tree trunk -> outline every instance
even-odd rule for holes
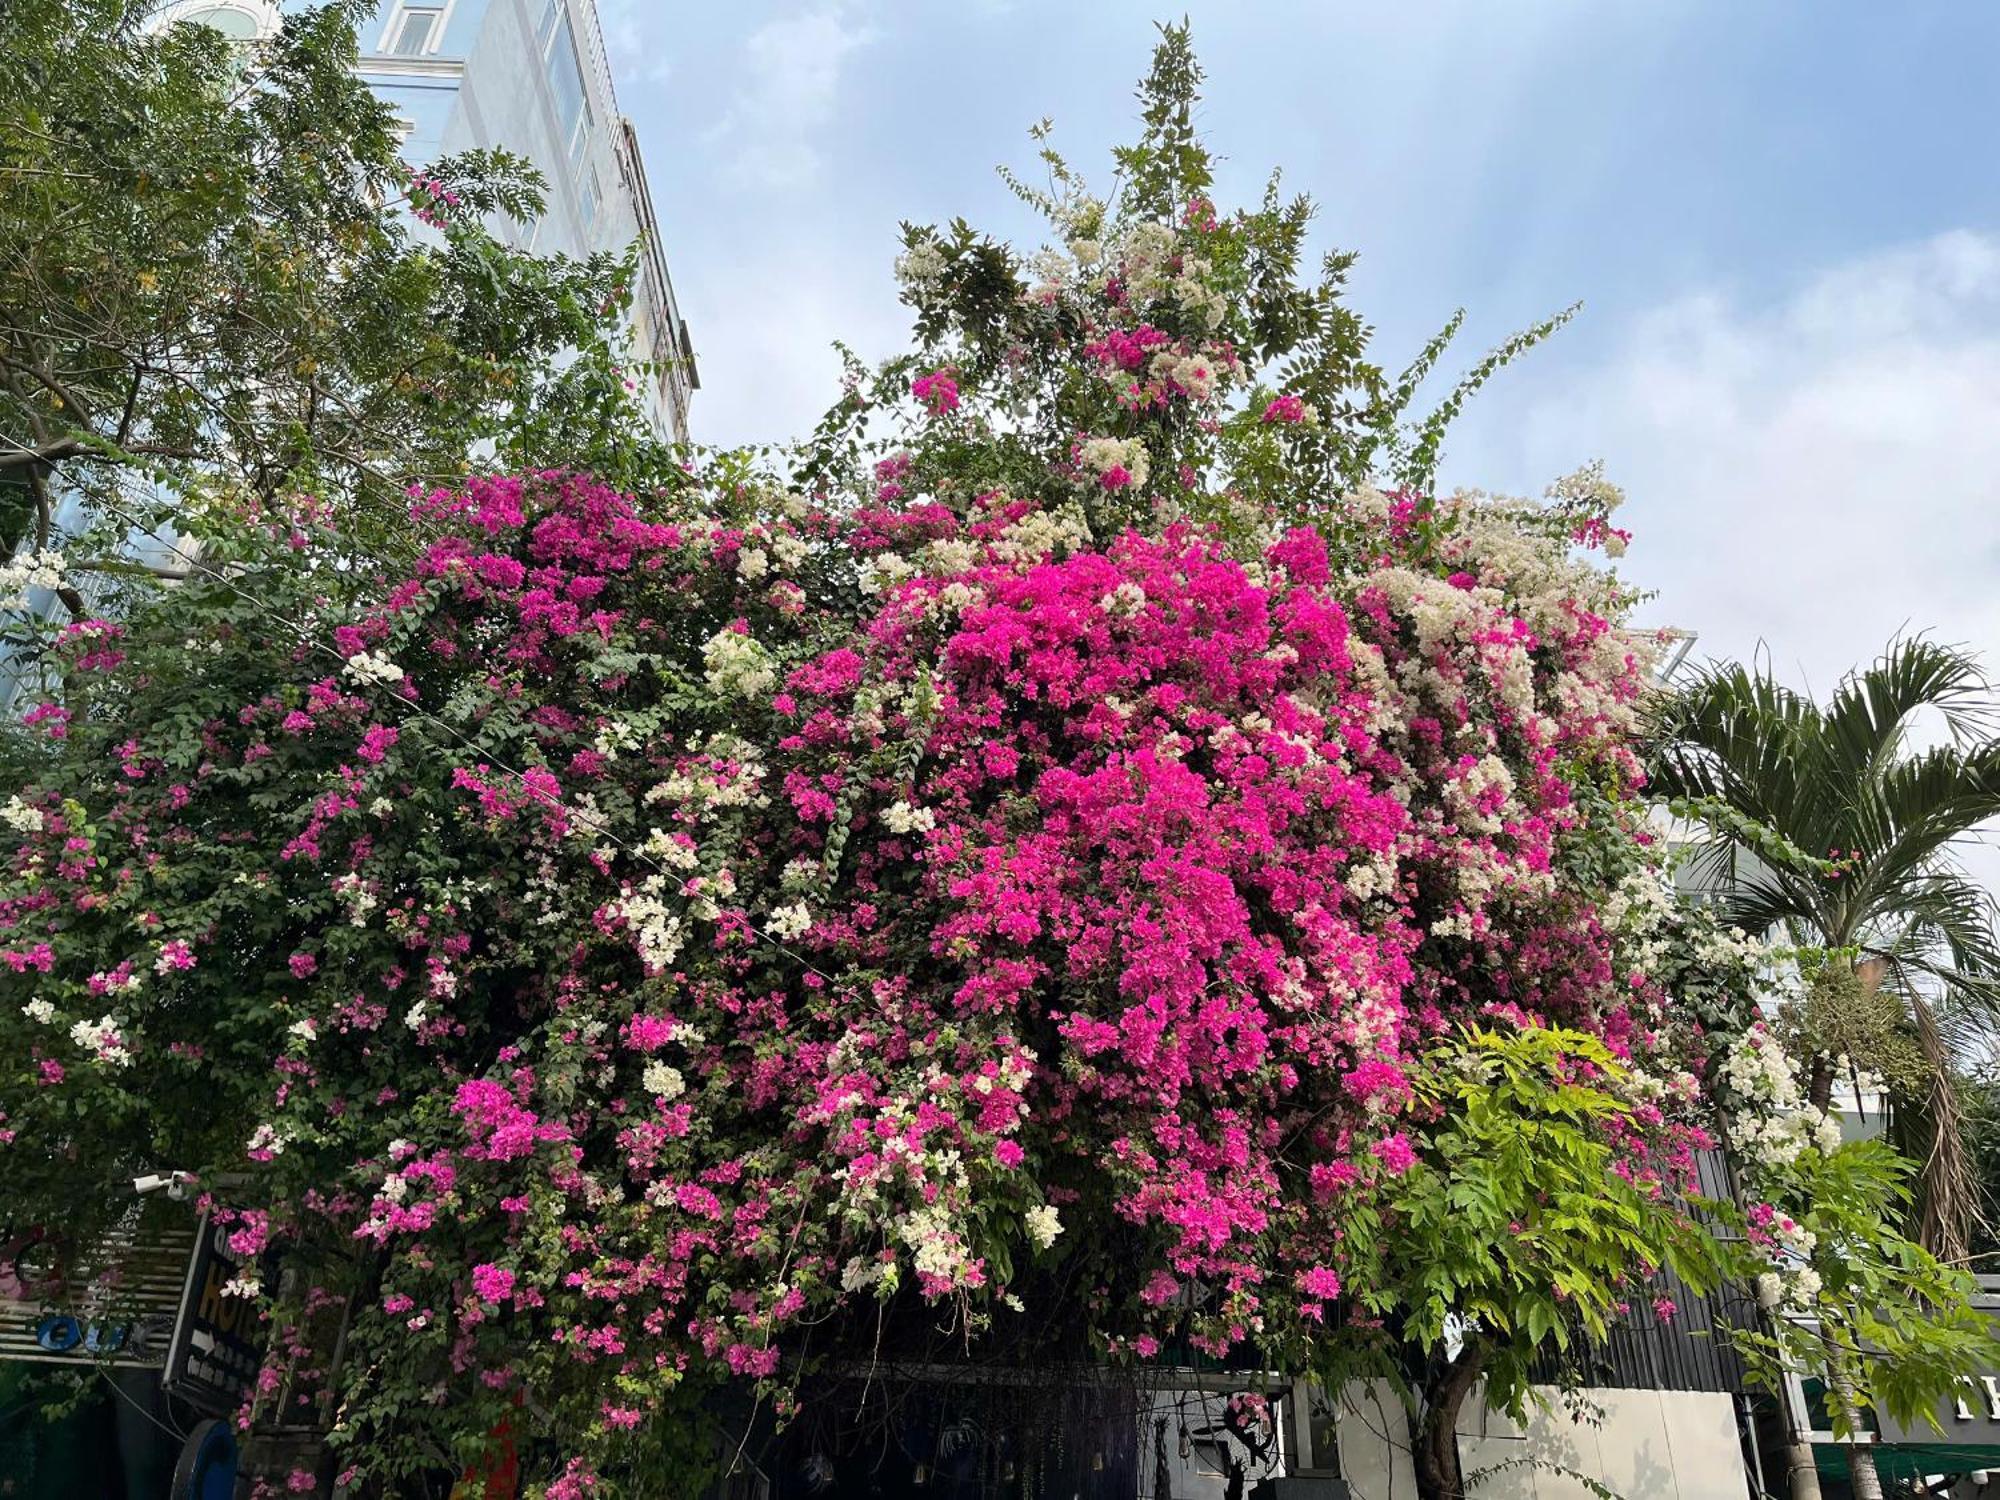
[[[1807,1101],[1816,1109],[1824,1113],[1830,1106],[1833,1078],[1831,1059],[1822,1054],[1815,1053],[1809,1065],[1807,1076]]]
[[[1912,989],[1909,998],[1919,1042],[1929,1072],[1927,1095],[1920,1113],[1928,1128],[1929,1146],[1916,1186],[1919,1214],[1916,1237],[1919,1244],[1946,1263],[1964,1265],[1969,1258],[1972,1225],[1980,1217],[1978,1173],[1965,1147],[1963,1118],[1954,1075],[1954,1065],[1930,1005]]]
[[[1785,1450],[1786,1466],[1786,1500],[1823,1500],[1815,1457],[1811,1444],[1805,1440],[1788,1443]]]
[[[1883,1500],[1883,1491],[1877,1470],[1873,1446],[1857,1441],[1866,1435],[1861,1432],[1860,1413],[1855,1400],[1852,1383],[1842,1359],[1836,1354],[1829,1361],[1829,1394],[1843,1415],[1849,1431],[1843,1451],[1848,1463],[1854,1500]]]
[[[1464,1500],[1465,1490],[1457,1443],[1456,1423],[1466,1398],[1477,1383],[1488,1357],[1484,1343],[1472,1338],[1463,1345],[1456,1357],[1436,1370],[1424,1383],[1422,1409],[1413,1435],[1412,1458],[1419,1500]]]

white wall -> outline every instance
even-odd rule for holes
[[[1625,1500],[1744,1500],[1749,1491],[1731,1399],[1727,1394],[1614,1390],[1588,1392],[1596,1411],[1579,1420],[1566,1411],[1552,1387],[1542,1392],[1551,1408],[1532,1412],[1524,1428],[1472,1401],[1460,1421],[1460,1456],[1468,1482],[1487,1470],[1484,1480],[1468,1484],[1473,1494],[1493,1500],[1594,1500],[1592,1492],[1561,1469],[1589,1475]],[[1355,1500],[1415,1500],[1404,1410],[1392,1390],[1379,1383],[1351,1386],[1342,1394],[1338,1429],[1342,1470]]]

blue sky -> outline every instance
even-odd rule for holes
[[[1254,193],[1272,164],[1321,203],[1320,244],[1360,250],[1353,302],[1379,328],[1379,356],[1396,366],[1458,305],[1469,309],[1463,361],[1517,327],[1579,298],[1585,313],[1469,407],[1446,460],[1448,481],[1529,494],[1591,457],[1630,491],[1631,577],[1660,592],[1646,618],[1699,630],[1702,651],[1744,655],[1764,643],[1785,675],[1821,688],[1900,628],[1927,628],[2000,656],[2000,89],[1990,88],[2000,6],[1520,0],[1421,4],[1239,3],[1186,5],[1210,82],[1200,123],[1224,161],[1223,204]],[[601,0],[622,103],[642,137],[673,274],[702,358],[695,435],[715,443],[787,438],[806,428],[834,391],[833,337],[876,357],[899,347],[903,326],[889,271],[897,222],[953,216],[1034,243],[1037,231],[994,176],[994,164],[1032,165],[1025,127],[1047,114],[1073,164],[1106,181],[1109,145],[1127,138],[1157,11],[1140,4],[985,0],[748,0],[728,6]]]

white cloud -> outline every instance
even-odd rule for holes
[[[783,246],[751,250],[726,266],[715,265],[682,295],[698,339],[702,384],[692,414],[693,435],[700,442],[722,446],[786,441],[806,435],[840,394],[841,367],[832,342],[841,339],[871,364],[901,349],[908,333],[908,315],[897,301],[890,272],[893,244],[876,256],[824,246],[816,256],[798,257]]]
[[[742,84],[725,117],[706,134],[710,142],[723,150],[731,175],[756,188],[792,189],[810,183],[824,165],[818,142],[837,112],[843,70],[850,56],[876,39],[876,29],[837,0],[765,23],[744,41]]]
[[[644,0],[599,0],[598,13],[608,55],[621,78],[649,85],[664,84],[672,75],[672,67],[663,37],[655,35],[648,22],[661,19]]]
[[[1515,392],[1468,412],[1455,473],[1469,482],[1493,478],[1477,469],[1478,449],[1511,480],[1551,476],[1599,454],[1632,498],[1623,518],[1637,533],[1628,569],[1635,581],[1661,591],[1646,616],[1699,631],[1698,655],[1744,656],[1765,644],[1780,675],[1820,691],[1903,629],[1977,647],[2000,675],[2000,314],[2000,238],[1959,231],[1827,268],[1790,294],[1761,306],[1714,290],[1684,297],[1637,317],[1605,360],[1537,379],[1533,356],[1506,376]]]

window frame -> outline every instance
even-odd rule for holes
[[[438,56],[448,31],[456,0],[396,0],[378,39],[375,56],[417,60]],[[397,50],[411,18],[418,15],[430,17],[431,29],[423,45],[415,51]]]
[[[580,45],[572,8],[567,0],[551,0],[537,29],[543,80],[548,89],[557,147],[574,174],[586,164],[588,143],[594,132],[595,120],[590,97],[589,75]],[[575,73],[578,100],[576,117],[565,134],[561,117],[555,110],[559,95],[553,71],[557,39],[568,38],[568,60]]]
[[[261,43],[276,35],[281,25],[281,18],[273,0],[175,0],[157,9],[143,21],[143,30],[148,34],[156,34],[172,26],[191,21],[206,12],[221,10],[239,13],[251,22],[256,31],[248,42]],[[243,45],[243,39],[227,38],[234,44]]]

